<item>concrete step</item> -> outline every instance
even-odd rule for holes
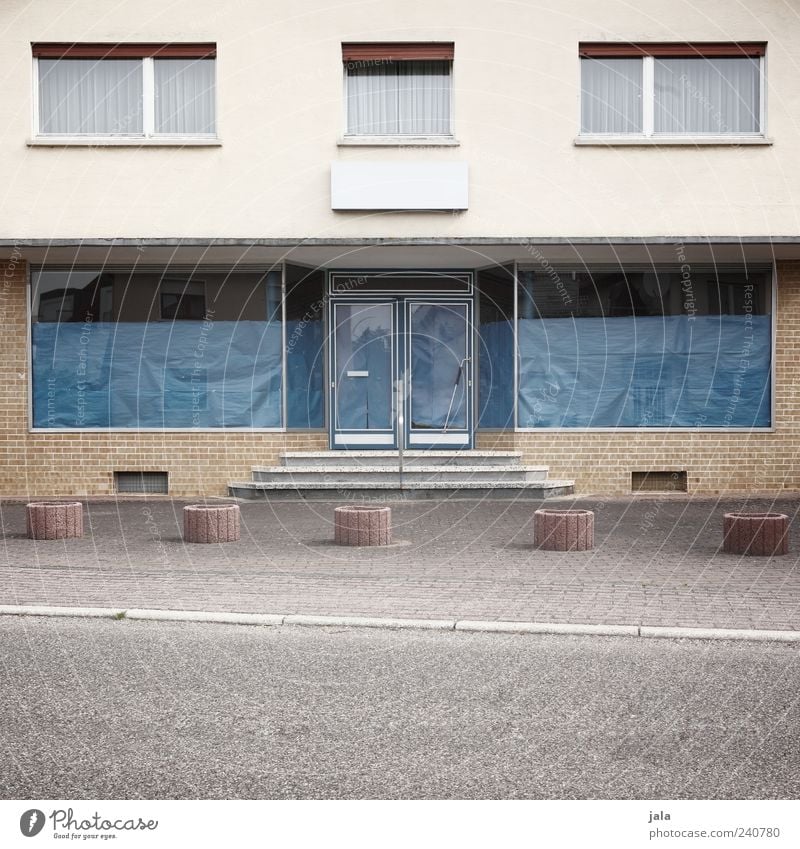
[[[466,482],[483,482],[489,486],[507,482],[523,482],[547,480],[548,467],[513,465],[418,465],[405,468],[401,477],[397,464],[359,466],[323,464],[325,465],[256,467],[252,468],[252,479],[256,482],[275,482],[288,480],[299,486],[313,486],[319,483],[338,483],[346,485],[363,482],[400,484],[426,482],[449,482],[456,485]]]
[[[280,454],[282,464],[288,467],[297,466],[351,466],[355,467],[397,465],[399,455],[397,451],[355,451],[337,450],[333,451],[297,452],[287,451]],[[418,465],[428,466],[435,465],[477,466],[482,465],[498,466],[503,465],[520,465],[522,454],[516,451],[490,451],[468,450],[455,451],[425,450],[404,451],[404,467]]]
[[[470,481],[458,484],[450,482],[421,482],[404,484],[402,490],[394,483],[357,482],[345,485],[333,482],[320,483],[304,486],[287,479],[282,481],[260,482],[250,481],[229,483],[229,494],[236,498],[254,500],[312,500],[316,501],[383,502],[425,499],[443,500],[449,498],[477,500],[482,499],[518,499],[538,501],[559,496],[571,495],[574,491],[574,480],[555,480],[500,482],[493,486],[481,481]]]

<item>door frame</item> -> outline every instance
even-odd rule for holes
[[[397,380],[401,375],[406,381],[405,390],[402,394],[403,410],[403,445],[408,449],[468,450],[474,446],[477,383],[475,379],[475,335],[477,331],[477,305],[475,301],[474,271],[418,271],[407,269],[392,271],[382,269],[357,271],[328,271],[326,320],[327,324],[327,417],[330,450],[397,450],[399,433]],[[411,302],[446,304],[463,304],[466,309],[466,349],[467,353],[465,399],[467,406],[467,427],[463,444],[447,445],[445,440],[438,439],[410,444],[411,429],[410,416],[410,347],[407,343]],[[392,416],[393,424],[391,441],[379,438],[372,440],[363,439],[360,444],[342,437],[354,431],[337,434],[336,419],[336,304],[348,304],[389,303],[393,305],[393,371]],[[354,294],[352,290],[335,292],[333,282],[334,276],[360,281],[372,275],[391,278],[396,274],[399,283],[398,288]],[[434,285],[422,291],[418,288],[411,290],[402,288],[402,278],[426,276],[433,282],[438,278],[452,275],[464,281],[465,287],[462,291],[436,289]]]
[[[369,296],[357,297],[344,295],[345,296],[330,296],[329,307],[328,384],[329,422],[329,446],[331,450],[396,450],[398,446],[397,441],[397,395],[395,388],[401,353],[399,349],[402,340],[398,329],[399,307],[397,297],[373,297]],[[371,306],[376,305],[390,305],[392,320],[391,362],[392,380],[391,405],[391,417],[392,425],[389,430],[379,429],[372,431],[353,429],[340,430],[337,426],[337,400],[336,335],[337,331],[336,316],[336,307],[343,305]],[[347,439],[352,434],[355,438]]]
[[[474,363],[473,359],[474,313],[474,299],[454,296],[442,297],[435,295],[425,296],[411,295],[401,299],[404,320],[402,324],[404,361],[404,375],[407,382],[404,398],[404,446],[410,450],[470,450],[474,443],[474,399],[473,383]],[[411,381],[411,347],[409,343],[411,327],[411,307],[416,304],[449,305],[465,307],[465,368],[461,375],[464,382],[464,400],[466,407],[466,428],[449,431],[452,437],[449,441],[444,431],[434,429],[413,431],[411,409],[413,389]],[[421,438],[425,435],[430,436],[428,440]]]

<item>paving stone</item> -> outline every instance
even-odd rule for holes
[[[241,503],[241,541],[233,546],[183,544],[183,501],[86,502],[84,539],[39,541],[26,539],[25,504],[1,502],[0,604],[226,611],[249,613],[548,622],[773,629],[800,629],[800,557],[797,532],[800,497],[703,499],[670,495],[650,498],[561,499],[558,506],[595,511],[595,549],[587,552],[543,552],[534,547],[533,511],[529,502],[483,500],[392,503],[393,546],[344,547],[333,543],[333,503]],[[789,555],[753,558],[721,551],[723,513],[743,510],[784,513],[790,518]]]

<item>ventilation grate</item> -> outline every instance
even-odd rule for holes
[[[135,494],[168,494],[168,472],[130,472],[114,471],[115,489],[116,493]]]
[[[632,492],[687,492],[687,471],[670,471],[658,470],[660,471],[636,472],[631,472],[631,486]]]

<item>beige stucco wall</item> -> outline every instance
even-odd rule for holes
[[[95,0],[5,0],[0,6],[0,238],[228,236],[232,237],[395,236],[555,236],[790,235],[798,233],[800,130],[800,17],[790,4],[776,0],[737,4],[724,0],[641,0],[637,3],[589,0],[505,3],[486,0],[392,0],[338,4],[309,0],[178,0],[112,4]],[[579,88],[578,41],[601,40],[764,40],[768,42],[768,131],[775,145],[760,147],[576,148]],[[215,41],[218,45],[220,148],[31,148],[31,41],[172,41]],[[343,112],[341,49],[342,40],[453,40],[455,44],[455,119],[460,148],[338,148]],[[366,215],[329,210],[329,162],[338,159],[438,161],[463,160],[470,164],[471,209],[464,213]]]
[[[113,492],[113,471],[169,471],[172,496],[224,495],[228,481],[249,479],[251,465],[277,464],[281,450],[318,450],[328,447],[326,434],[231,432],[135,433],[29,433],[28,428],[28,375],[25,293],[26,275],[25,262],[13,256],[0,262],[0,392],[0,496],[108,495]],[[775,419],[773,432],[673,432],[645,431],[619,433],[570,431],[512,434],[478,433],[477,448],[521,449],[526,462],[550,466],[551,478],[574,478],[579,493],[625,494],[631,491],[631,471],[672,470],[687,471],[689,492],[699,494],[752,490],[765,491],[800,490],[800,362],[796,354],[800,340],[800,262],[778,264],[778,307],[776,339]]]

